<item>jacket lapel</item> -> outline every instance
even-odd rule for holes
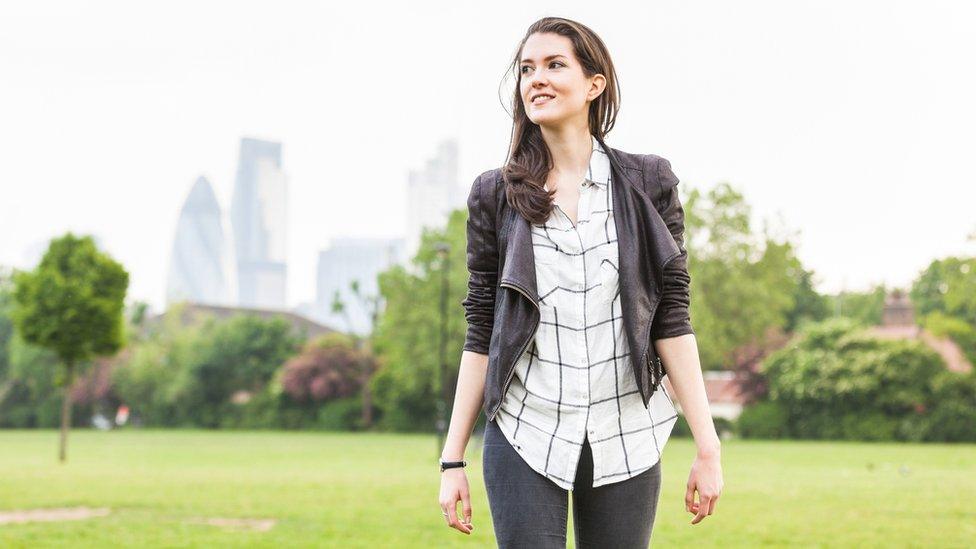
[[[613,206],[620,250],[622,275],[634,269],[635,266],[652,265],[655,277],[652,281],[659,285],[663,284],[663,273],[665,265],[680,253],[669,229],[651,199],[645,192],[645,181],[649,179],[649,174],[644,174],[642,169],[630,168],[640,173],[640,180],[634,182],[632,173],[621,165],[620,157],[627,157],[625,153],[604,145],[605,150],[609,150],[614,182],[625,182],[625,184],[614,185]],[[633,274],[641,276],[647,274],[639,271]]]
[[[507,222],[509,226],[503,270],[500,277],[500,282],[507,282],[520,287],[537,303],[538,297],[535,262],[530,223],[513,208],[508,208]]]

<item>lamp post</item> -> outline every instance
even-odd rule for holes
[[[447,382],[446,347],[447,339],[447,303],[449,290],[450,254],[450,245],[444,241],[434,244],[439,260],[439,266],[441,273],[440,311],[439,366],[439,374],[441,389],[441,394],[437,404],[437,419],[436,423],[438,434],[438,440],[437,455],[440,456],[446,435],[447,423],[446,414],[447,404],[450,398],[449,389]]]

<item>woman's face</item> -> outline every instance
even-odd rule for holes
[[[541,126],[557,127],[572,121],[576,124],[581,117],[583,125],[587,123],[589,103],[601,93],[606,82],[603,75],[586,76],[573,51],[572,43],[568,37],[552,33],[534,33],[528,38],[523,46],[520,64],[520,93],[525,111],[532,122]]]

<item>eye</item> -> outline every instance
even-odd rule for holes
[[[531,69],[531,66],[527,65],[524,65],[520,67],[520,69],[521,74],[526,74],[526,69]],[[563,67],[567,66],[563,63],[559,61],[554,61],[550,62],[550,68],[554,65],[563,66]]]

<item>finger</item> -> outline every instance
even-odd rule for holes
[[[713,497],[705,496],[701,499],[703,500],[702,509],[701,508],[702,514],[702,518],[704,518],[711,514],[712,502]]]
[[[457,495],[455,493],[454,500],[449,507],[448,510],[450,522],[450,526],[464,533],[468,533],[467,529],[459,522],[457,515],[456,508],[458,502]]]
[[[465,522],[469,529],[473,528],[472,519],[472,508],[470,500],[470,494],[465,490],[462,494],[462,501],[463,513],[465,518]]]
[[[467,515],[463,513],[457,515],[457,524],[456,528],[460,531],[466,534],[470,534],[472,527],[468,524]],[[464,499],[463,491],[458,497],[459,497],[458,501],[455,504],[456,507],[457,503],[462,503],[462,508],[466,507],[463,503]]]
[[[697,514],[700,509],[700,501],[696,501],[693,499],[690,507],[690,511],[693,515],[697,515]],[[691,523],[694,524],[697,522],[696,517],[693,517]]]
[[[691,513],[693,513],[694,499],[695,484],[692,482],[687,485],[685,496],[685,500],[686,510]]]
[[[707,507],[707,502],[699,495],[699,502],[696,515],[692,520],[692,524],[696,524],[704,518]]]
[[[441,506],[443,517],[447,525],[451,526],[450,508],[449,505],[442,503]]]
[[[448,514],[447,517],[448,525],[452,527],[457,528],[456,505],[456,501],[449,504],[445,510]]]

